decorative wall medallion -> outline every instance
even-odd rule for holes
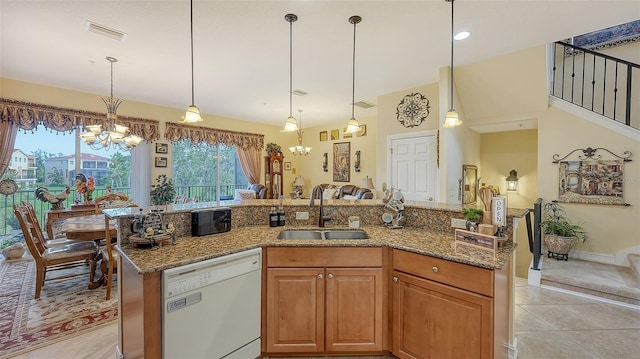
[[[405,96],[397,107],[397,120],[406,127],[412,127],[419,126],[426,119],[429,114],[429,101],[426,97],[419,93],[413,93]]]
[[[17,191],[18,187],[16,182],[14,180],[10,179],[5,179],[1,181],[0,182],[0,193],[5,195],[9,195],[13,194]]]

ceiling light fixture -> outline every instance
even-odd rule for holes
[[[303,136],[301,115],[302,111],[301,109],[298,110],[299,114],[299,119],[300,123],[298,127],[297,133],[298,135],[298,145],[296,146],[289,147],[290,152],[295,156],[305,156],[309,155],[311,151],[311,147],[307,147],[303,146],[302,140],[302,136]]]
[[[113,146],[115,150],[129,151],[141,142],[143,138],[133,135],[128,135],[129,131],[128,127],[116,123],[117,119],[116,111],[122,102],[121,100],[113,98],[113,63],[119,61],[115,58],[111,57],[106,57],[111,66],[111,90],[109,99],[102,98],[107,108],[107,117],[106,128],[103,132],[102,124],[86,125],[84,129],[88,130],[80,134],[81,139],[91,148],[95,150],[103,149],[108,150]]]
[[[199,108],[194,104],[194,72],[193,39],[193,0],[190,0],[190,20],[191,60],[191,105],[188,107],[184,116],[182,115],[183,123],[193,123],[202,122],[203,120],[201,116]]]
[[[362,18],[359,16],[351,16],[348,20],[353,26],[353,43],[352,78],[352,112],[351,117],[348,121],[345,133],[350,133],[352,134],[360,131],[360,127],[358,122],[355,118],[354,110],[355,106],[355,66],[356,44],[356,25],[362,21]]]
[[[469,37],[471,33],[467,31],[461,31],[457,33],[456,33],[453,38],[456,40],[463,40]]]
[[[289,23],[290,27],[290,42],[289,46],[290,50],[289,58],[290,62],[289,71],[289,116],[286,121],[282,132],[291,132],[298,131],[298,127],[296,119],[292,115],[292,97],[293,93],[292,86],[292,23],[298,20],[297,15],[293,14],[286,14],[284,18]]]
[[[459,116],[458,112],[454,109],[454,96],[453,92],[454,86],[453,74],[454,68],[453,69],[454,49],[454,0],[444,0],[447,2],[451,2],[451,46],[450,81],[449,85],[450,89],[450,108],[445,117],[445,121],[443,125],[444,128],[449,128],[459,126],[463,123]]]

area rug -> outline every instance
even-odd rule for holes
[[[88,289],[88,274],[66,279],[45,282],[39,299],[34,299],[35,287],[35,261],[31,258],[9,261],[4,260],[0,261],[0,359],[71,337],[111,322],[117,319],[117,284],[113,286],[110,300],[105,300],[106,290],[105,286],[92,290]],[[64,271],[65,274],[74,271],[88,272],[88,265]],[[54,277],[63,274],[63,270],[50,274]]]

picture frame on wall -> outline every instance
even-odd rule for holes
[[[344,139],[351,138],[353,134],[351,133],[346,132],[346,128],[344,128],[343,131],[343,137]]]
[[[339,143],[334,143],[333,148],[333,182],[350,182],[350,142],[341,142]]]
[[[168,158],[166,157],[155,157],[155,167],[160,168],[166,168],[168,164]]]
[[[477,200],[477,175],[478,171],[476,165],[463,165],[463,179],[461,193],[462,191],[462,204],[475,204]]]
[[[167,154],[168,152],[168,144],[166,143],[156,143],[155,149],[155,153],[163,154]]]
[[[284,170],[289,171],[292,169],[292,163],[290,162],[284,162]]]
[[[328,135],[327,131],[321,131],[319,134],[319,138],[321,142],[323,141],[327,141],[328,137]]]
[[[339,140],[340,138],[339,133],[339,129],[334,129],[332,130],[331,131],[331,140]]]
[[[356,133],[357,138],[358,137],[361,137],[366,136],[367,132],[367,129],[366,124],[361,124],[363,125],[359,125],[360,130]]]

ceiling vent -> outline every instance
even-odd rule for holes
[[[127,38],[127,34],[125,33],[87,20],[86,22],[85,29],[90,32],[105,36],[122,42]]]
[[[303,91],[299,89],[297,89],[293,91],[292,94],[299,96],[303,96],[308,94],[308,92]]]
[[[362,101],[355,102],[354,105],[361,108],[366,109],[373,107],[375,107],[375,104],[370,103],[362,100]]]

